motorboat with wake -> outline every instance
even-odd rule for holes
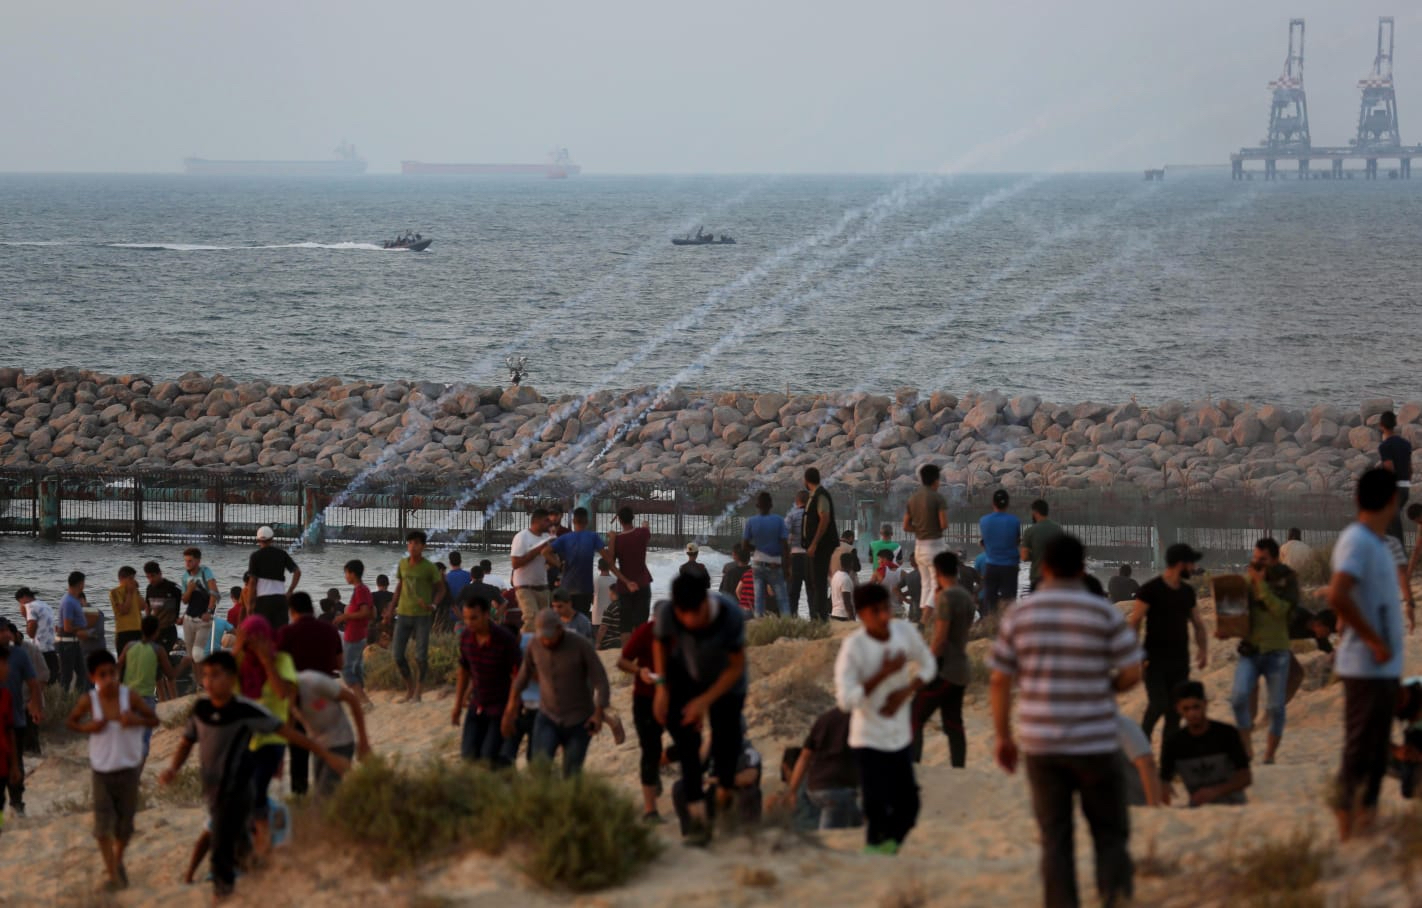
[[[689,234],[683,237],[676,237],[671,240],[672,244],[678,246],[723,245],[731,245],[736,244],[736,240],[728,234],[722,234],[718,236],[712,233],[704,232],[699,226],[694,234]]]
[[[423,238],[421,234],[408,231],[392,240],[387,240],[382,243],[382,248],[387,250],[402,249],[417,252],[426,250],[433,243],[433,238]]]

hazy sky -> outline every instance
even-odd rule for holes
[[[1315,144],[1345,144],[1357,125],[1358,81],[1371,67],[1378,14],[1398,15],[1397,83],[1403,140],[1422,143],[1422,19],[1411,2],[1363,0],[1202,0],[1180,5],[1124,0],[853,2],[838,0],[507,0],[389,0],[134,0],[13,1],[0,14],[0,170],[172,171],[184,156],[324,158],[343,137],[355,143],[376,171],[394,171],[400,161],[540,161],[554,144],[566,145],[587,170],[601,172],[875,172],[956,169],[1011,171],[1054,169],[1119,170],[1186,162],[1224,162],[1232,148],[1258,142],[1266,130],[1269,97],[1265,84],[1282,69],[1289,16],[1308,18],[1307,84]]]

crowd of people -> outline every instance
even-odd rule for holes
[[[432,633],[447,629],[458,635],[458,666],[450,719],[461,730],[460,755],[501,770],[525,760],[560,760],[564,774],[577,774],[604,727],[620,745],[625,735],[599,648],[616,639],[616,669],[630,676],[644,820],[660,824],[663,766],[680,767],[671,798],[686,844],[706,845],[721,824],[761,815],[762,758],[747,736],[747,623],[775,614],[812,620],[853,622],[834,661],[835,704],[782,759],[783,794],[770,800],[812,828],[864,827],[867,853],[895,855],[914,829],[920,806],[915,773],[934,716],[945,734],[951,768],[968,763],[963,699],[973,677],[967,650],[970,629],[991,618],[990,703],[996,762],[1009,774],[1024,766],[1039,827],[1046,905],[1077,905],[1072,814],[1078,796],[1095,844],[1096,882],[1103,905],[1122,904],[1133,892],[1128,806],[1244,804],[1256,764],[1276,761],[1301,671],[1290,641],[1310,638],[1332,655],[1345,695],[1345,740],[1334,805],[1342,838],[1367,832],[1390,764],[1410,796],[1422,758],[1422,677],[1401,685],[1404,636],[1415,618],[1400,519],[1412,466],[1405,440],[1388,432],[1378,466],[1357,481],[1357,520],[1336,540],[1325,609],[1306,608],[1296,570],[1313,556],[1298,530],[1256,542],[1242,579],[1248,614],[1236,636],[1239,655],[1228,703],[1233,725],[1209,717],[1205,687],[1193,672],[1208,668],[1211,633],[1196,602],[1202,553],[1182,542],[1167,547],[1159,574],[1140,585],[1125,564],[1104,589],[1086,570],[1086,549],[1038,499],[1024,528],[1001,489],[977,524],[982,552],[972,561],[948,547],[949,511],[937,466],[926,465],[901,517],[902,543],[889,523],[867,545],[868,577],[851,531],[839,532],[832,499],[813,467],[784,518],[764,491],[716,583],[692,544],[662,600],[653,603],[649,528],[624,506],[606,536],[593,530],[588,511],[537,508],[511,544],[508,582],[485,560],[465,571],[461,552],[431,562],[424,532],[410,531],[392,591],[384,574],[371,592],[358,559],[343,566],[349,597],[333,587],[319,605],[300,586],[302,571],[266,526],[224,613],[217,578],[192,547],[175,582],[156,564],[118,569],[107,615],[89,604],[84,573],[72,572],[56,609],[24,587],[16,593],[25,628],[0,621],[0,769],[13,813],[24,815],[24,754],[36,752],[46,683],[83,691],[66,724],[90,739],[95,830],[111,887],[128,885],[124,860],[159,701],[201,688],[163,782],[170,782],[196,747],[209,816],[188,873],[209,853],[215,891],[230,894],[238,868],[273,845],[273,782],[286,762],[293,794],[329,795],[352,760],[368,754],[364,657],[369,645],[389,646],[409,703],[424,697]],[[1116,699],[1141,684],[1148,702],[1139,723],[1122,715]],[[1253,740],[1262,683],[1267,693],[1262,758]],[[1405,721],[1404,745],[1392,749],[1391,724]],[[1163,725],[1158,761],[1151,741]],[[1422,524],[1422,505],[1405,512]]]

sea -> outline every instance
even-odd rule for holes
[[[1299,407],[1385,397],[1416,399],[1422,342],[1415,295],[1422,282],[1421,180],[1231,182],[1228,170],[1170,171],[1162,184],[1136,174],[868,176],[585,176],[567,180],[473,177],[249,178],[173,175],[0,175],[0,366],[77,367],[162,379],[193,371],[291,383],[323,378],[503,383],[510,357],[526,361],[528,383],[545,394],[640,386],[791,391],[997,390],[1060,402],[1222,398]],[[85,570],[104,591],[118,566],[155,558],[176,574],[182,547],[100,545],[0,538],[0,614],[14,614],[13,589],[26,584],[57,600],[68,570]],[[341,564],[355,556],[389,574],[401,552],[394,547],[333,547],[300,553],[312,592],[341,585]],[[240,581],[248,547],[226,546],[208,552],[223,588]],[[735,237],[734,244],[676,248],[669,240],[700,228]],[[391,251],[379,243],[409,229],[435,240],[428,252]],[[669,578],[681,556],[662,554],[655,568]]]

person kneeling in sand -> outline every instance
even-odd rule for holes
[[[233,654],[221,651],[208,655],[201,664],[202,683],[207,695],[196,700],[171,765],[158,776],[161,785],[171,784],[196,745],[199,749],[202,785],[209,814],[212,871],[215,895],[220,898],[233,894],[238,848],[247,844],[255,759],[249,745],[254,734],[273,734],[307,750],[325,762],[337,775],[349,770],[349,761],[328,751],[323,745],[305,736],[255,702],[236,695],[239,668]]]
[[[1162,749],[1161,772],[1165,804],[1172,803],[1171,782],[1178,771],[1189,793],[1190,807],[1218,804],[1242,805],[1247,802],[1245,791],[1252,783],[1250,761],[1238,730],[1224,723],[1208,719],[1204,686],[1199,681],[1186,681],[1177,686],[1174,694],[1176,710],[1184,720],[1184,727],[1166,739]]]
[[[105,888],[112,890],[127,888],[128,879],[123,860],[125,850],[134,832],[134,817],[138,807],[140,776],[146,754],[145,731],[160,724],[157,716],[142,698],[120,683],[116,658],[105,649],[88,654],[86,662],[92,688],[75,706],[66,723],[70,730],[89,736],[89,757],[93,773],[94,831],[105,865],[108,878]]]

